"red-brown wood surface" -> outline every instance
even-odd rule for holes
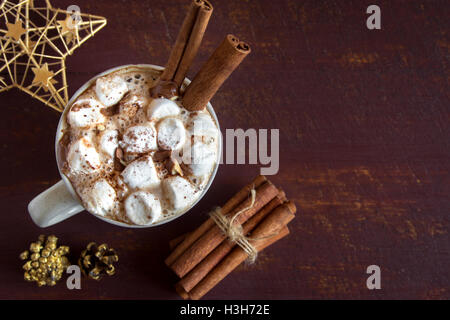
[[[269,178],[299,207],[297,217],[290,225],[291,235],[262,253],[254,266],[241,266],[205,297],[209,299],[416,298],[450,298],[449,175],[449,153],[450,7],[448,1],[382,0],[373,1],[339,0],[293,0],[261,1],[215,0],[213,15],[198,56],[188,75],[191,79],[228,32],[251,44],[252,53],[225,84],[213,100],[222,128],[280,128],[280,174]],[[260,172],[256,165],[222,165],[208,194],[192,211],[175,221],[159,227],[140,230],[124,229],[107,224],[84,212],[45,231],[36,227],[28,216],[27,205],[32,198],[59,180],[54,154],[54,138],[59,114],[18,90],[0,93],[0,161],[2,172],[0,187],[1,218],[0,249],[0,298],[125,299],[178,299],[172,286],[177,279],[164,264],[170,240],[200,224],[209,208],[221,204]],[[71,94],[89,78],[111,67],[133,63],[165,64],[184,16],[189,0],[94,1],[76,0],[82,11],[107,17],[108,25],[66,60]],[[63,280],[54,288],[40,288],[24,281],[18,255],[41,233],[58,235],[62,244],[71,246],[71,257],[73,262],[89,241],[106,242],[118,251],[120,258],[116,275],[98,282],[83,279],[81,290],[68,291]],[[366,8],[373,2],[382,8],[382,30],[369,31],[366,27]],[[366,289],[366,267],[373,264],[381,266],[381,290]],[[54,1],[53,5],[63,9],[74,3],[70,0]]]

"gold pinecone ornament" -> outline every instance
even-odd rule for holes
[[[19,257],[23,260],[27,260],[23,267],[25,271],[24,278],[26,281],[35,282],[40,286],[54,286],[61,278],[66,269],[70,265],[69,261],[65,255],[70,251],[68,246],[57,246],[58,238],[53,235],[47,237],[44,235],[40,235],[37,242],[31,243],[29,250],[23,252]]]
[[[98,246],[94,241],[88,244],[86,249],[82,252],[80,257],[78,263],[83,273],[84,274],[95,280],[100,280],[102,276],[107,275],[111,276],[115,274],[115,268],[113,264],[118,261],[118,256],[113,248],[109,248],[107,244],[102,244]]]

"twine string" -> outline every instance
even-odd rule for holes
[[[215,223],[216,223],[223,233],[227,236],[230,241],[235,243],[241,247],[248,256],[247,262],[252,264],[256,261],[258,254],[257,249],[248,241],[256,241],[265,239],[270,238],[278,234],[279,232],[268,236],[255,238],[248,237],[243,233],[243,229],[241,224],[235,223],[236,219],[241,215],[249,210],[254,207],[256,199],[256,191],[254,186],[250,192],[251,200],[250,204],[246,207],[240,210],[230,218],[222,214],[221,207],[217,207],[210,212],[210,216]]]

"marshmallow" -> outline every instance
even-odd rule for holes
[[[190,168],[193,175],[197,176],[201,176],[210,173],[213,167],[216,162],[216,154],[214,145],[208,145],[198,141],[192,145],[191,150],[191,159]]]
[[[119,76],[116,76],[112,78],[105,77],[97,79],[96,84],[95,91],[97,96],[100,101],[104,106],[109,107],[117,104],[128,91],[128,87],[125,81]]]
[[[86,138],[81,138],[73,143],[70,147],[68,152],[67,159],[69,166],[72,172],[77,173],[89,173],[97,170],[100,168],[101,162],[99,156],[90,139]]]
[[[151,157],[147,156],[134,161],[127,166],[121,174],[125,183],[130,187],[135,189],[137,188],[141,189],[150,187],[159,184],[160,182],[154,163]]]
[[[188,125],[189,127],[189,131],[190,135],[195,136],[203,136],[212,138],[216,139],[218,135],[218,129],[211,117],[206,114],[198,114],[192,118]]]
[[[85,127],[91,126],[105,122],[105,118],[100,112],[103,107],[99,102],[94,99],[81,99],[73,104],[68,113],[67,118],[68,122],[71,126],[80,128]]]
[[[153,194],[143,191],[139,191],[130,195],[125,201],[124,205],[127,216],[132,223],[139,225],[148,225],[153,223],[158,220],[161,216],[162,212],[160,201]]]
[[[182,121],[178,119],[174,118],[166,118],[158,124],[158,144],[161,149],[168,150],[176,150],[182,147],[186,140],[186,131]]]
[[[118,146],[118,131],[116,130],[106,130],[100,135],[100,139],[99,146],[100,144],[100,149],[107,154],[112,157],[114,157],[115,152]]]
[[[163,98],[154,99],[149,106],[147,110],[147,116],[150,121],[157,121],[166,117],[173,116],[180,114],[180,108],[176,103],[171,100]]]
[[[131,153],[143,153],[157,149],[156,131],[152,125],[146,126],[136,126],[128,128],[123,137],[121,144],[125,151]]]
[[[90,188],[88,188],[84,198],[87,209],[91,212],[100,216],[104,216],[111,212],[114,207],[116,199],[116,193],[114,188],[104,179],[101,179],[96,181],[94,185]]]
[[[173,210],[178,210],[186,208],[195,201],[197,192],[192,184],[187,180],[179,176],[174,176],[163,180],[163,188],[168,199],[171,205]]]

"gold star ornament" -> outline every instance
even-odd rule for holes
[[[53,72],[48,70],[48,64],[46,63],[41,67],[35,68],[31,68],[34,74],[34,78],[32,84],[34,86],[43,86],[43,88],[47,93],[49,86],[49,84],[53,84],[57,83],[57,81],[53,79],[54,74]]]
[[[70,55],[87,40],[92,37],[108,23],[105,18],[71,10],[64,10],[53,8],[48,0],[35,1],[31,0],[19,0],[13,1],[3,0],[0,5],[0,92],[16,87],[31,95],[57,111],[62,112],[69,100],[67,87],[65,59]]]
[[[14,23],[15,24],[9,23],[7,23],[7,31],[5,35],[5,37],[14,39],[16,42],[20,41],[21,36],[26,33],[26,28],[25,30],[22,26],[22,22],[19,20]]]

